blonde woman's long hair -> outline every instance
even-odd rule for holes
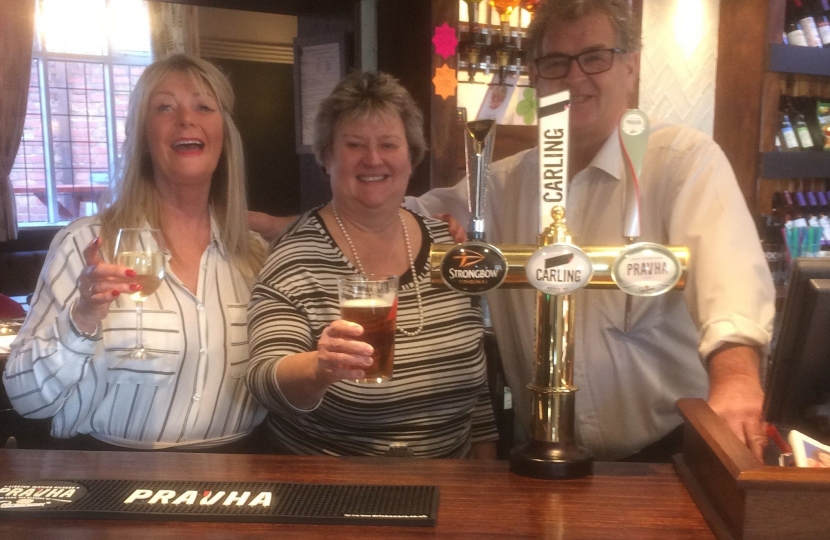
[[[209,204],[220,231],[221,239],[232,259],[249,282],[253,283],[265,257],[265,249],[248,230],[244,159],[240,134],[231,117],[234,104],[234,94],[228,79],[211,63],[188,55],[178,54],[149,65],[139,79],[131,96],[125,128],[126,136],[122,151],[121,165],[117,176],[111,205],[100,214],[102,240],[108,245],[114,238],[119,228],[144,226],[145,222],[154,228],[161,229],[161,208],[160,195],[155,184],[145,124],[150,98],[155,88],[168,73],[179,72],[189,75],[208,93],[216,97],[223,120],[223,149],[211,182]]]

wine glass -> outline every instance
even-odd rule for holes
[[[136,347],[121,356],[123,358],[142,360],[158,358],[144,349],[142,334],[142,312],[144,300],[158,289],[164,277],[165,269],[165,251],[163,234],[160,230],[147,228],[123,228],[119,230],[115,245],[115,258],[117,264],[133,269],[136,273],[135,280],[142,288],[130,296],[136,302],[137,328]]]

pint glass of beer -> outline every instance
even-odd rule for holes
[[[356,382],[379,383],[392,379],[396,323],[398,276],[355,275],[338,279],[341,319],[356,323],[363,327],[364,333],[358,339],[371,345],[374,350],[372,356],[373,364],[364,369],[365,377]]]

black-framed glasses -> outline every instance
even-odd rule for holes
[[[568,75],[574,59],[585,74],[598,74],[609,70],[613,65],[615,53],[623,53],[627,51],[617,48],[608,48],[583,52],[576,55],[552,54],[535,59],[536,70],[539,76],[546,79],[560,79]]]

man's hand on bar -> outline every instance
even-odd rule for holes
[[[759,355],[755,349],[745,345],[727,344],[715,351],[710,358],[709,376],[710,388],[708,404],[727,424],[740,440],[746,444],[759,461],[763,461],[763,450],[767,443],[767,437],[765,433],[765,423],[762,418],[764,396],[759,377]]]

